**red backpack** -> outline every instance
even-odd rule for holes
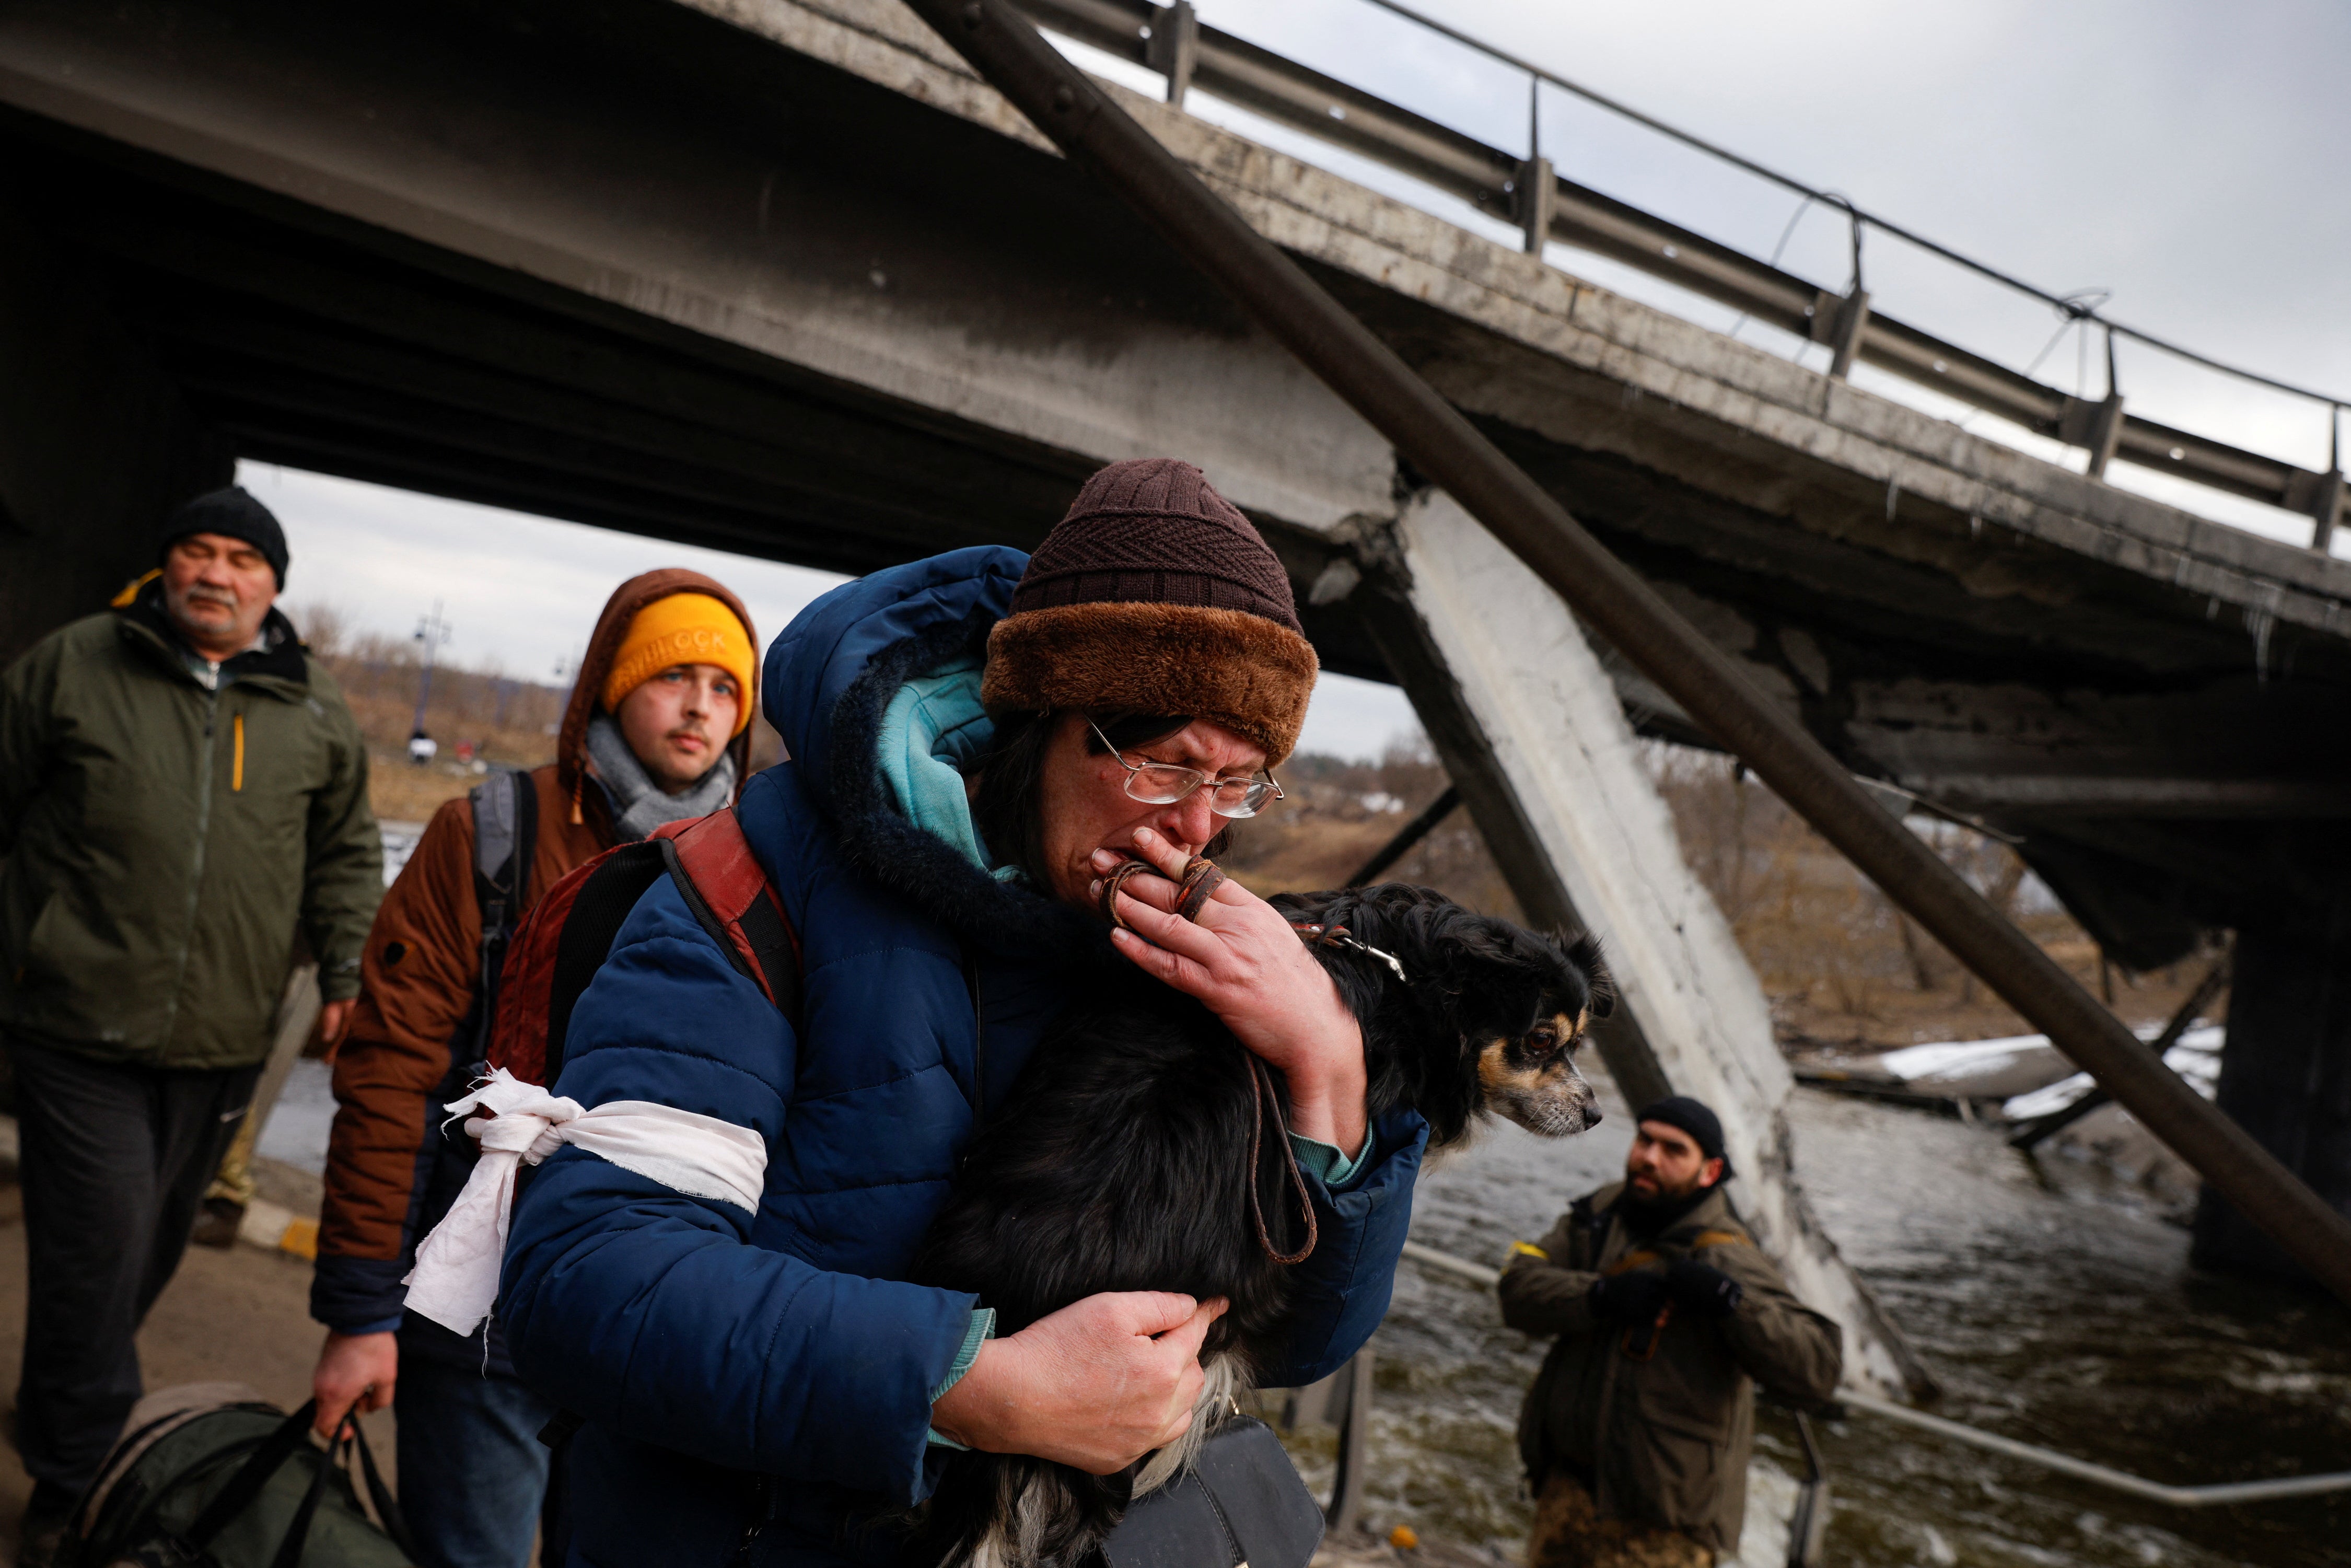
[[[576,1002],[605,959],[623,922],[644,893],[664,874],[674,880],[689,910],[738,972],[752,980],[797,1028],[800,1018],[801,957],[797,936],[784,915],[781,899],[748,845],[733,808],[703,818],[663,825],[648,839],[606,850],[555,883],[514,932],[500,971],[488,1062],[525,1082],[552,1086],[561,1068],[565,1038]]]

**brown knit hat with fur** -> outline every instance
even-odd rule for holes
[[[1270,767],[1285,759],[1296,742],[1318,670],[1316,654],[1301,631],[1286,573],[1256,528],[1187,462],[1157,457],[1115,462],[1089,479],[1066,516],[1034,553],[1011,601],[1011,612],[990,632],[982,696],[990,713],[1082,711],[1185,716],[1215,721],[1264,747]]]

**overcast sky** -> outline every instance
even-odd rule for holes
[[[1422,0],[1418,7],[1576,80],[2057,292],[2105,287],[2115,318],[2288,381],[2351,396],[2351,5],[2342,0],[1654,0],[1640,5],[1541,0]],[[693,564],[737,587],[768,638],[832,579],[821,573],[248,465],[244,477],[285,519],[295,559],[288,603],[332,602],[350,622],[405,636],[439,598],[455,630],[451,656],[542,680],[582,641],[604,597],[622,577],[660,564]],[[1514,152],[1527,141],[1526,78],[1357,0],[1196,0],[1205,20]],[[1548,89],[1541,97],[1545,150],[1564,174],[1760,256],[1772,253],[1799,203]],[[1895,242],[1872,238],[1864,263],[1876,309],[2021,369],[2046,348],[2061,324],[2047,308],[1984,285]],[[2123,346],[2119,382],[2133,412],[2315,467],[2327,458],[2325,411]],[[1326,676],[1302,745],[1366,756],[1413,725],[1392,689]],[[1196,111],[1488,233],[1504,230],[1386,172],[1196,95]],[[2274,537],[2306,541],[2309,523],[2116,466],[2111,479]],[[1815,206],[1790,235],[1782,266],[1839,290],[1850,271],[1842,221]],[[1731,315],[1598,259],[1554,246],[1554,264],[1721,329]],[[2083,360],[2070,334],[2048,350],[2041,375],[2070,391]],[[1924,407],[1930,397],[1863,368],[1855,382]],[[1799,346],[1750,322],[1741,337],[1783,354]],[[2104,393],[2103,351],[2091,346],[2084,392]],[[1156,80],[1132,69],[1111,73],[1149,89]],[[1970,428],[2010,438],[1980,417]]]

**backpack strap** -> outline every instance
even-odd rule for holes
[[[731,810],[710,817],[664,825],[652,837],[608,849],[552,885],[515,935],[513,960],[505,977],[507,1004],[495,1011],[493,1047],[485,1059],[530,1081],[553,1085],[561,1072],[569,1026],[576,1003],[606,959],[622,925],[646,891],[666,874],[675,883],[689,911],[737,972],[753,980],[797,1029],[802,992],[800,953],[778,894],[753,854]]]
[[[738,972],[754,981],[797,1030],[799,1027],[802,995],[802,956],[797,935],[783,912],[782,900],[747,841],[736,811],[730,808],[687,823],[664,825],[653,837],[689,909]]]
[[[571,874],[580,879],[569,903],[562,908],[548,988],[540,1082],[551,1086],[560,1074],[569,1020],[576,1003],[607,957],[620,928],[644,892],[664,873],[665,858],[657,845],[642,841],[616,846]]]
[[[537,792],[528,772],[502,768],[468,791],[475,837],[475,887],[481,929],[477,992],[475,1060],[488,1059],[503,961],[528,898],[529,869],[537,841]]]

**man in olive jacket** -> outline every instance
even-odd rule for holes
[[[338,690],[273,604],[283,584],[287,549],[275,517],[241,488],[194,499],[166,524],[160,568],[102,613],[65,625],[0,672],[0,1027],[14,1073],[28,1249],[28,1306],[16,1438],[35,1485],[21,1561],[37,1561],[74,1496],[89,1481],[141,1389],[132,1335],[181,1260],[199,1199],[245,1112],[300,933],[318,959],[329,1030],[339,1029],[359,987],[361,949],[383,887],[381,841],[368,804],[365,744]]]
[[[1623,1182],[1581,1198],[1539,1244],[1519,1243],[1499,1286],[1505,1323],[1531,1334],[1558,1336],[1521,1409],[1519,1444],[1538,1499],[1528,1568],[1701,1568],[1739,1546],[1753,1431],[1753,1383],[1805,1405],[1833,1394],[1843,1365],[1839,1325],[1800,1304],[1739,1222],[1719,1186],[1729,1176],[1719,1119],[1698,1100],[1675,1096],[1643,1110]]]

